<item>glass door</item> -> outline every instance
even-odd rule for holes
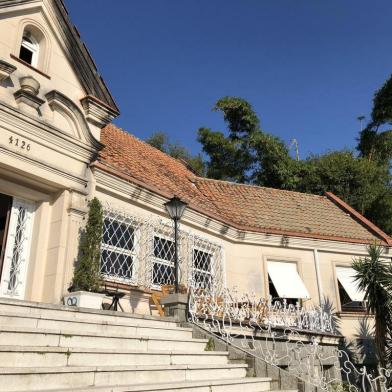
[[[4,222],[4,228],[1,255],[2,253],[2,264],[0,286],[0,296],[10,297],[20,299],[24,299],[27,275],[27,271],[31,242],[34,208],[34,204],[13,197],[11,205],[7,213],[8,217]]]

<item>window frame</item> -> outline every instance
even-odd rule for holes
[[[335,288],[338,309],[339,313],[350,314],[354,314],[358,313],[362,314],[367,312],[364,302],[362,302],[362,306],[354,307],[347,306],[342,304],[341,288],[345,293],[351,300],[351,299],[343,286],[339,280],[337,272],[337,267],[344,268],[352,268],[351,264],[339,262],[333,264],[333,269]],[[361,301],[350,301],[353,302],[359,302]]]
[[[130,285],[137,286],[139,281],[138,277],[139,257],[139,248],[140,228],[135,225],[132,221],[128,223],[126,216],[120,216],[124,219],[119,221],[118,216],[113,216],[112,220],[120,224],[124,224],[128,227],[132,228],[133,232],[133,244],[132,249],[128,249],[122,248],[118,246],[108,244],[104,242],[104,230],[102,236],[100,252],[100,273],[104,280],[122,283]],[[107,274],[102,272],[102,265],[103,251],[108,251],[126,256],[131,257],[132,263],[132,272],[130,278],[121,276]],[[114,214],[108,213],[104,215],[104,223],[109,217]],[[102,229],[105,230],[105,222]]]
[[[157,238],[172,242],[175,247],[175,244],[174,239],[167,235],[163,234],[159,232],[154,232],[152,238],[152,260],[151,267],[152,265],[151,272],[151,286],[153,289],[160,290],[162,285],[165,285],[165,283],[156,284],[153,280],[154,276],[154,265],[157,264],[164,265],[169,267],[173,267],[174,270],[176,266],[175,261],[174,259],[173,262],[172,262],[168,260],[162,259],[156,256],[155,255],[155,245],[154,247],[155,242],[155,238]],[[178,245],[179,247],[179,242]]]
[[[305,280],[303,279],[301,259],[299,258],[294,258],[286,256],[275,256],[277,255],[270,256],[266,255],[264,258],[264,278],[265,290],[266,298],[271,298],[272,303],[279,302],[283,304],[283,300],[286,300],[287,305],[291,305],[296,306],[297,302],[301,306],[309,299],[303,298],[289,298],[279,297],[273,298],[270,293],[270,280],[274,288],[278,295],[279,295],[273,282],[269,275],[268,268],[268,262],[280,262],[284,263],[295,264],[296,270],[306,289],[308,290],[305,284]]]
[[[215,274],[214,267],[214,253],[209,252],[201,247],[202,246],[193,246],[192,249],[192,263],[191,270],[192,282],[196,284],[195,273],[203,274],[205,275],[209,275],[210,277],[210,287],[207,288],[205,287],[201,289],[205,289],[212,290],[214,286],[214,282],[213,282]],[[211,268],[209,272],[206,271],[201,269],[197,268],[194,267],[194,254],[195,250],[210,255],[210,266]],[[196,286],[195,286],[196,289],[201,288]]]
[[[26,32],[24,32],[21,40],[18,57],[21,60],[35,68],[39,67],[38,66],[38,63],[40,48],[38,41],[35,39],[33,35],[28,36]],[[22,48],[26,49],[31,52],[32,58],[31,57],[31,62],[29,62],[21,58],[20,55]]]

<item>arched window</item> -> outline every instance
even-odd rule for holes
[[[19,58],[34,67],[37,67],[38,61],[39,49],[39,45],[38,43],[33,36],[23,35],[21,44],[20,49]]]

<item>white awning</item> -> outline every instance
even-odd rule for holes
[[[268,261],[268,273],[280,298],[300,298],[305,299],[310,298],[310,295],[297,271],[297,267],[295,263],[285,262],[272,261]]]
[[[358,301],[360,302],[364,300],[365,292],[359,289],[357,283],[354,279],[355,273],[354,269],[350,267],[336,267],[337,278],[345,290],[352,301]]]

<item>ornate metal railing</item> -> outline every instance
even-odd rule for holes
[[[224,290],[217,292],[204,289],[193,289],[190,293],[189,307],[190,321],[236,348],[272,366],[277,367],[282,371],[319,391],[380,392],[392,391],[390,384],[391,370],[383,369],[368,369],[364,366],[358,366],[347,352],[338,348],[337,343],[342,337],[335,333],[334,319],[331,314],[319,308],[306,308],[299,306],[288,305],[285,301],[272,303],[270,299],[261,299],[253,295],[242,294],[235,290]]]

